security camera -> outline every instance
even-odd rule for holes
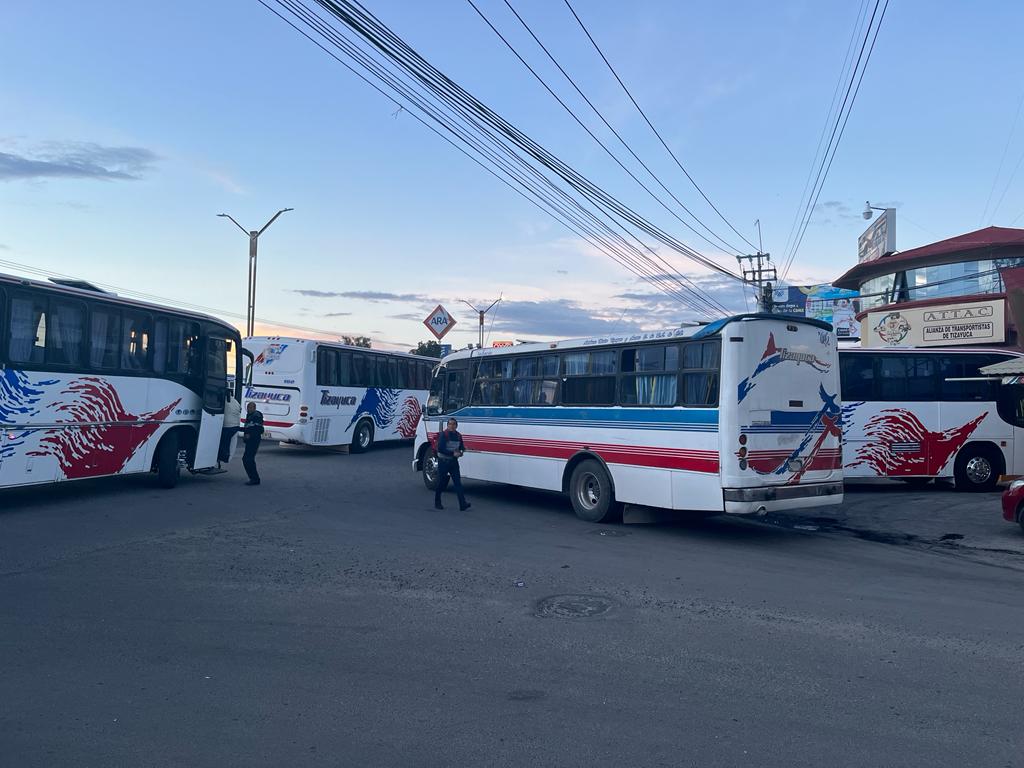
[[[870,206],[870,202],[866,200],[865,204],[865,208],[862,215],[865,220],[871,220],[873,213]]]

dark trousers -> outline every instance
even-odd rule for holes
[[[243,466],[251,482],[256,483],[260,483],[260,478],[256,466],[255,457],[260,445],[261,439],[258,437],[249,437],[245,442],[245,446],[242,459]]]
[[[228,463],[230,459],[230,443],[235,434],[239,431],[239,427],[223,428],[219,448],[218,457],[218,461],[224,463]]]
[[[435,491],[435,504],[441,504],[441,494],[447,488],[450,477],[454,489],[457,495],[460,507],[466,507],[466,501],[463,490],[459,465],[457,460],[439,458],[438,463],[438,479]]]

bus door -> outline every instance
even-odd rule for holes
[[[202,403],[201,417],[193,466],[194,470],[206,469],[216,466],[222,432],[224,425],[225,400],[227,392],[227,356],[229,343],[226,339],[207,335],[204,340],[203,358]],[[236,390],[239,385],[236,379]]]

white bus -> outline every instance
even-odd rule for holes
[[[215,467],[222,434],[228,374],[240,368],[241,345],[238,330],[213,317],[121,298],[80,281],[41,282],[0,275],[0,488],[150,471],[157,473],[160,484],[168,488],[177,482],[181,465],[193,471]]]
[[[1024,384],[1001,384],[999,378],[984,375],[980,368],[1021,356],[1012,350],[975,348],[850,348],[839,349],[844,430],[844,471],[846,478],[895,478],[923,484],[933,478],[952,479],[960,490],[991,490],[1003,474],[1024,474],[1024,422]]]
[[[375,441],[411,439],[415,436],[435,359],[410,354],[382,351],[317,340],[273,336],[246,338],[243,343],[255,360],[246,376],[242,405],[252,400],[264,415],[265,437],[287,443],[327,447],[349,445],[354,453],[368,450]]]
[[[434,374],[425,418],[417,436],[413,464],[431,490],[437,481],[436,438],[450,416],[458,419],[466,450],[460,466],[464,477],[568,493],[577,516],[592,523],[614,519],[624,504],[710,513],[759,514],[777,510],[839,504],[843,500],[838,369],[835,338],[830,325],[814,320],[743,314],[704,327],[459,352],[447,356]]]

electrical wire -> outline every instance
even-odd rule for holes
[[[493,176],[545,212],[553,216],[586,241],[612,258],[643,279],[647,279],[683,303],[687,303],[687,299],[670,289],[651,272],[621,259],[625,255],[618,247],[613,247],[600,235],[595,235],[593,230],[586,230],[587,225],[563,208],[557,208],[557,202],[507,165],[503,160],[481,146],[479,141],[457,131],[439,112],[420,100],[392,76],[375,66],[373,61],[365,56],[315,16],[297,4],[280,3],[332,43],[337,46],[380,79],[422,109],[448,131],[500,166],[501,170],[512,177],[514,185],[438,130],[414,112],[408,112],[422,124],[468,157]],[[401,107],[400,103],[338,56],[267,4],[261,0],[261,4],[381,94],[395,105]],[[578,203],[570,198],[535,169],[523,164],[524,169],[531,172],[555,192],[559,193],[578,207]],[[689,301],[699,308],[707,305],[699,294],[692,294],[698,301]],[[729,314],[724,309],[718,310],[711,306],[711,314]],[[528,191],[540,199],[533,199],[523,191]],[[508,153],[514,160],[521,160],[516,155]],[[604,230],[614,235],[608,227],[604,225]],[[507,147],[499,144],[500,148],[507,151]],[[551,210],[551,206],[556,206],[556,210]],[[565,216],[574,223],[566,221]]]
[[[1006,142],[1003,149],[998,167],[988,194],[981,218],[979,221],[979,228],[984,225],[991,201],[993,195],[1003,168],[1009,148],[1016,130],[1024,103],[1024,91],[1022,91]],[[993,218],[999,206],[992,212]]]
[[[488,107],[430,64],[359,3],[346,0],[316,0],[318,4],[374,47],[391,62],[420,81],[426,88],[437,96],[454,98],[459,107],[479,117],[491,133],[556,175],[592,204],[657,239],[688,258],[712,270],[740,279],[738,275],[710,260],[656,226],[618,199],[606,192]]]
[[[465,0],[469,4],[506,46],[548,92],[598,144],[598,145],[667,211],[691,231],[714,248],[724,247],[734,255],[740,254],[740,250],[712,230],[691,211],[664,183],[638,155],[587,96],[508,0],[504,0],[505,4],[523,27],[579,95],[620,143],[658,185],[690,216],[713,237],[717,239],[719,243],[714,242],[698,231],[669,208],[669,206],[635,176],[622,162],[582,121],[576,114],[524,58],[486,15],[480,9],[473,0]]]
[[[729,228],[753,249],[757,249],[720,211],[697,183],[686,169],[643,110],[606,56],[584,23],[568,0],[563,0],[580,27],[620,86],[661,144],[688,180],[708,204]]]
[[[91,284],[103,289],[113,292],[117,295],[157,304],[162,304],[170,307],[227,318],[246,319],[244,314],[227,310],[205,306],[178,299],[170,298],[93,280],[86,280]],[[0,266],[16,269],[31,275],[48,278],[56,278],[70,280],[83,280],[83,278],[7,260],[0,259]],[[337,331],[299,325],[287,322],[260,317],[254,319],[261,323],[297,331],[308,332],[326,336],[338,337],[345,335]],[[376,342],[409,348],[414,345],[378,338],[371,338]]]
[[[510,162],[518,162],[525,171],[548,186],[552,194],[532,201],[566,224],[565,220],[550,210],[553,197],[560,197],[569,206],[574,207],[581,218],[590,219],[589,224],[596,226],[594,212],[583,208],[578,200],[567,197],[565,190],[551,186],[551,181],[534,167],[523,165],[523,159],[513,149],[525,147],[533,152],[531,156],[541,155],[542,167],[549,168],[558,160],[529,144],[529,138],[514,133],[515,129],[456,86],[443,75],[434,70],[413,52],[414,58],[409,58],[403,53],[405,44],[382,25],[364,16],[358,17],[356,25],[349,16],[341,16],[349,29],[355,24],[361,36],[379,51],[383,50],[390,61],[402,64],[399,70],[410,82],[418,84],[426,95],[418,99],[410,88],[401,84],[395,75],[382,71],[382,63],[370,61],[365,53],[354,48],[351,42],[344,39],[333,28],[328,29],[323,19],[295,0],[277,0],[278,4],[351,59],[359,66],[368,71],[386,86],[422,109],[427,117],[436,122],[446,131],[480,154],[483,140],[489,142],[506,154]],[[568,166],[556,167],[563,179],[567,177],[577,184],[571,188],[577,191],[581,186],[589,195],[584,199],[596,204],[596,208],[605,216],[630,210],[620,205],[616,207],[617,201],[609,196],[602,197],[578,178],[573,176]],[[353,72],[354,68],[266,3],[260,0],[262,4]],[[515,175],[506,164],[499,169],[507,175],[513,173],[513,181],[523,187],[527,194],[537,195],[538,186],[525,183],[523,175]],[[337,3],[317,2],[337,18],[339,10],[346,14],[359,4],[346,3],[340,10]],[[594,243],[594,229],[584,232],[567,224],[571,229],[607,254],[609,249],[607,241],[600,244]],[[475,139],[469,138],[454,123],[454,119],[463,120],[463,126],[479,132]],[[707,306],[707,299],[695,290],[688,289],[692,303]],[[504,131],[501,136],[506,137],[510,134],[516,142],[511,148],[508,143],[499,143],[497,129]],[[651,280],[650,266],[653,262],[641,253],[644,259],[639,263],[649,265],[641,276]],[[438,104],[447,109],[449,120],[441,117]],[[380,88],[371,84],[394,104],[399,103]],[[423,99],[430,95],[434,96],[434,106],[428,106]],[[476,158],[471,158],[493,174],[493,170]],[[681,282],[679,274],[672,274],[672,279]],[[493,163],[496,156],[492,153],[486,156]],[[482,128],[492,128],[489,133],[480,133]],[[637,250],[633,249],[632,258],[638,258]],[[601,223],[606,235],[608,226]],[[360,73],[356,73],[365,81],[370,82]],[[669,240],[673,247],[680,251],[677,245]],[[566,206],[559,211],[566,214]],[[656,274],[653,283],[658,286]],[[418,120],[426,125],[425,121],[416,116]],[[620,236],[618,246],[623,247]],[[450,143],[449,137],[441,135]],[[580,225],[580,218],[574,221]]]
[[[837,120],[830,137],[826,153],[827,161],[819,170],[811,190],[816,190],[808,202],[798,237],[794,243],[783,270],[782,279],[785,280],[798,252],[839,146],[874,49],[889,2],[885,0],[876,26],[874,21],[881,0],[876,0],[863,42],[854,67],[853,73],[837,117],[841,117],[841,123]],[[865,57],[865,50],[870,36],[871,40]],[[875,30],[872,37],[872,25]]]

